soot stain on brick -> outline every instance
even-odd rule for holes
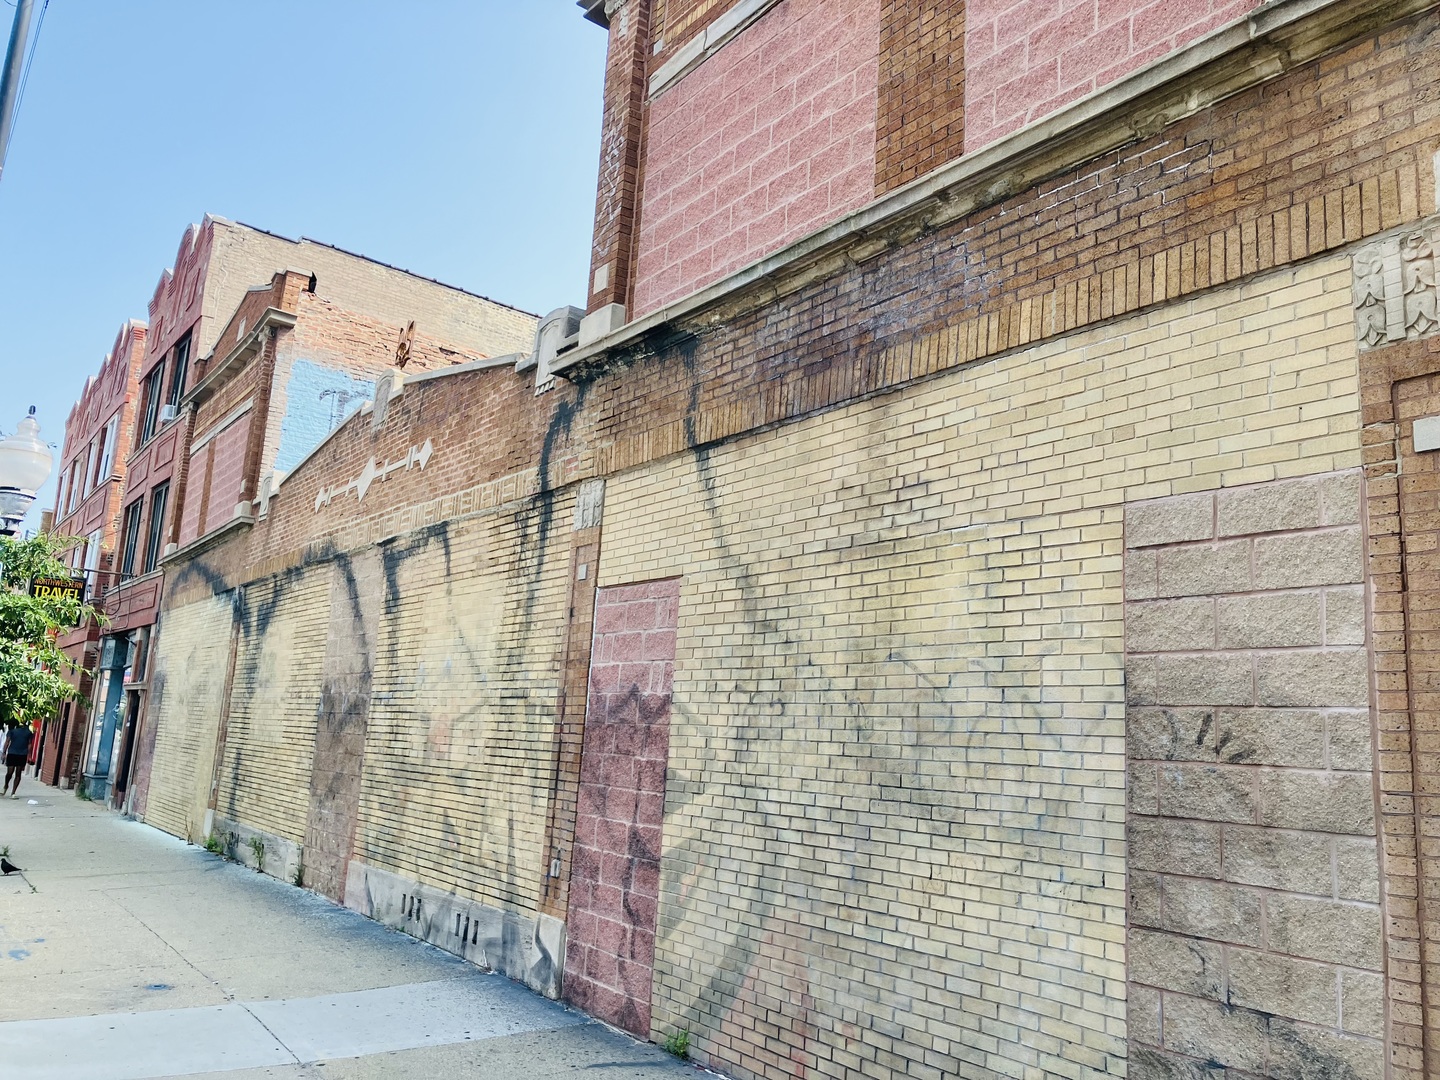
[[[554,517],[556,492],[549,491],[540,493],[510,515],[518,530],[519,579],[524,591],[519,604],[507,599],[501,617],[503,624],[516,632],[506,635],[509,645],[494,667],[505,673],[521,673],[532,650],[531,643]],[[405,598],[399,578],[400,567],[439,544],[442,549],[445,596],[450,597],[455,538],[447,521],[379,545],[384,579],[385,653],[392,669],[399,663],[400,634],[394,618]],[[497,880],[486,883],[495,892],[515,899],[523,890],[511,816]],[[399,817],[378,826],[375,841],[379,846],[401,851],[407,843]],[[458,660],[470,670],[486,676],[484,659],[473,651],[464,634],[457,631],[448,639],[462,653]],[[491,791],[458,770],[453,777],[460,790],[484,807],[490,805]],[[452,723],[459,723],[483,715],[492,702],[484,699],[471,701],[457,712]],[[465,831],[446,815],[441,828],[452,849],[464,840]],[[499,705],[516,705],[523,710],[533,695],[526,685],[514,701],[509,697]],[[483,850],[488,844],[484,833],[470,837],[470,847]],[[415,716],[415,720],[424,722],[427,717]]]
[[[331,612],[331,639],[327,644],[326,662],[322,664],[322,680],[311,769],[311,803],[307,811],[304,871],[305,883],[338,900],[342,897],[350,851],[359,811],[360,783],[373,687],[375,644],[365,616],[353,559],[342,552],[334,557],[334,572],[344,594],[344,616],[349,626],[337,632],[343,640],[336,641],[335,612]],[[329,671],[330,649],[353,647],[363,660],[348,671]],[[345,740],[358,741],[359,760],[346,769]]]
[[[876,730],[875,705],[849,692],[847,683],[809,676],[821,716],[843,718],[838,753],[866,778],[852,784],[850,793],[858,798],[868,790],[870,804],[932,820],[964,821],[965,810],[955,805],[954,790],[914,770],[914,749],[940,746],[971,766],[972,751],[986,747],[988,728],[972,721],[999,719],[1002,733],[1052,740],[1062,733],[1049,731],[1040,687],[1016,684],[1003,656],[976,658],[967,671],[979,678],[984,694],[977,706],[956,674],[936,680],[898,647],[889,649],[885,661],[913,674],[917,688],[906,708],[886,717],[885,731]],[[751,979],[775,965],[759,946],[767,936],[784,930],[775,923],[792,882],[756,879],[743,897],[729,898],[736,928],[724,943],[712,977],[695,991],[676,1026],[702,1032],[722,1024],[744,990],[733,974],[746,971]],[[741,594],[737,618],[755,640],[779,636],[780,625],[766,615],[764,591],[730,537],[722,510],[723,494],[712,448],[691,447],[705,514],[720,565]],[[736,683],[734,690],[751,695],[750,721],[725,734],[737,746],[734,759],[736,771],[762,776],[757,745],[785,738],[791,706],[782,695],[765,695]],[[1016,923],[1032,924],[1054,916],[1047,910],[1054,901],[1086,900],[1091,887],[1103,887],[1103,877],[1087,869],[1078,857],[1056,866],[1056,877],[1020,892],[1015,902]],[[854,558],[892,530],[907,528],[911,503],[929,490],[923,475],[899,478],[868,530],[856,536],[854,553],[837,552],[837,559]],[[666,853],[665,907],[680,912],[691,906],[690,893],[709,855],[702,840],[685,840]],[[859,926],[867,918],[858,901],[863,886],[843,854],[818,875],[850,898],[844,909]],[[1048,800],[1042,808],[1004,816],[1010,826],[1031,837],[1053,828],[1049,819],[1070,813],[1064,803]],[[752,817],[759,829],[780,832],[806,828],[791,815],[773,813],[767,805],[774,797],[761,792]],[[785,646],[774,646],[813,670],[816,666],[787,635]],[[667,795],[667,810],[672,816],[707,786],[702,779],[682,802]],[[802,933],[789,936],[794,952],[806,956],[813,947]],[[675,715],[702,729],[706,723],[677,703]],[[667,942],[685,930],[681,919],[661,931]],[[941,843],[955,855],[965,852],[964,837]],[[816,1019],[813,1012],[790,1019],[810,1031]],[[753,723],[761,717],[773,717],[773,724]],[[678,794],[686,785],[670,785]]]
[[[600,884],[605,854],[624,856],[624,871],[619,885],[620,905],[628,920],[628,933],[619,958],[653,973],[658,911],[653,885],[641,889],[636,879],[642,872],[649,881],[658,881],[662,851],[645,833],[649,830],[658,842],[663,823],[641,821],[642,797],[648,794],[666,797],[663,767],[658,778],[652,772],[648,780],[660,779],[656,792],[649,789],[646,776],[637,768],[633,800],[625,800],[633,808],[627,813],[612,806],[611,790],[600,775],[602,759],[616,754],[639,753],[637,765],[658,760],[663,766],[668,757],[668,725],[671,703],[670,693],[642,693],[634,683],[616,704],[608,694],[604,712],[587,718],[581,785],[583,795],[595,798],[600,818],[625,826],[624,851],[577,841],[581,854],[572,864],[577,885]],[[606,1019],[633,1033],[648,1038],[650,1022],[650,1002],[647,995],[641,1008],[625,985],[619,1012],[606,1009]],[[579,977],[570,997],[583,1007],[600,1008],[601,1004],[590,1000],[588,981]],[[617,728],[630,728],[634,737],[629,747],[618,745]],[[583,880],[593,868],[594,882]],[[586,859],[586,851],[594,852],[594,858]]]

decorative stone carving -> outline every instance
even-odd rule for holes
[[[1393,342],[1430,336],[1440,331],[1440,292],[1437,288],[1435,250],[1440,244],[1440,220],[1432,219],[1417,229],[1382,239],[1358,249],[1353,256],[1353,302],[1358,346],[1362,351]]]
[[[596,479],[582,483],[578,488],[574,513],[574,529],[578,531],[598,527],[602,522],[605,490],[605,479]]]
[[[1358,339],[1362,347],[1373,347],[1387,340],[1387,325],[1384,282],[1384,269],[1381,252],[1372,249],[1357,254],[1353,261],[1354,285],[1354,305],[1356,314]]]
[[[1422,232],[1404,236],[1400,243],[1404,305],[1404,325],[1407,338],[1421,337],[1434,332],[1440,325],[1437,315],[1437,303],[1433,245]]]

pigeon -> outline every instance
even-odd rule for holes
[[[13,873],[23,873],[23,870],[13,864],[6,858],[0,856],[0,874],[7,876]]]

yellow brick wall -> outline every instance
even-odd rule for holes
[[[145,818],[148,823],[180,837],[200,843],[214,768],[216,740],[223,700],[232,636],[232,597],[228,593],[165,612],[153,665],[154,695],[151,706],[155,733],[155,749]]]
[[[219,776],[217,811],[224,816],[299,844],[304,842],[311,792],[310,778],[330,611],[330,567],[319,565],[294,576],[283,576],[246,587],[226,738]]]
[[[389,588],[382,608],[355,855],[366,863],[472,899],[533,914],[543,877],[544,832],[554,767],[554,727],[573,500],[567,497],[528,500],[523,509],[478,517],[402,537],[384,550]]]
[[[1125,1068],[1124,680],[1122,522],[1125,501],[1358,466],[1359,409],[1348,259],[1327,259],[971,366],[909,389],[611,479],[607,495],[600,586],[682,575],[652,1034],[689,1030],[699,1055],[779,1076],[801,1052],[818,1076],[1123,1075]],[[939,334],[925,348],[957,348],[955,335]]]

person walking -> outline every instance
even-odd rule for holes
[[[12,723],[4,739],[3,754],[5,769],[4,783],[0,785],[0,797],[4,797],[8,791],[10,799],[19,799],[18,789],[28,757],[33,733],[26,723]]]

